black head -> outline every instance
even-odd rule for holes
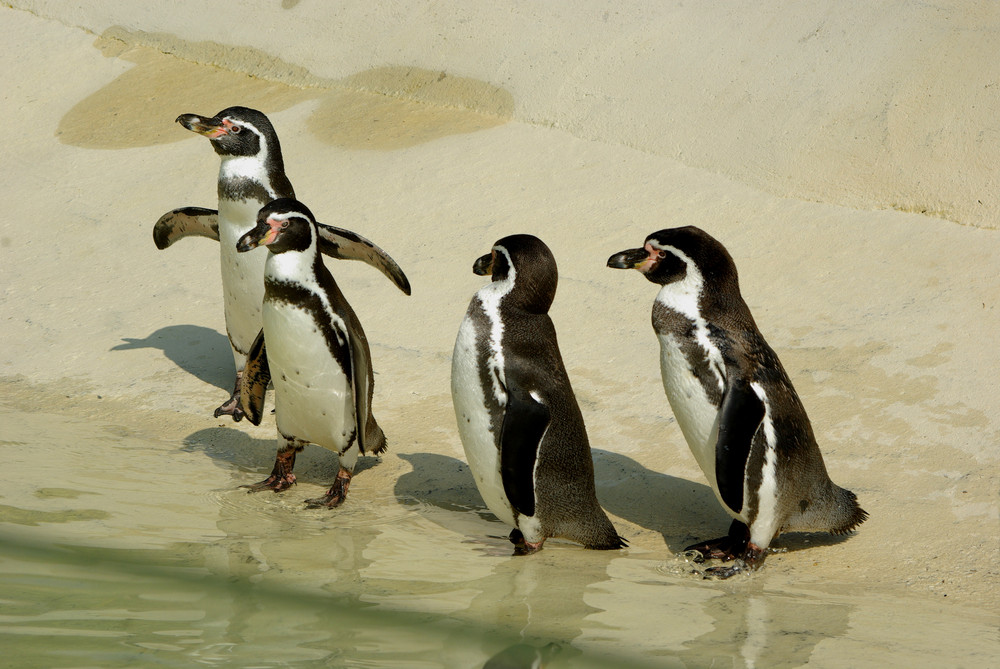
[[[738,280],[736,267],[729,253],[720,242],[699,228],[692,226],[660,230],[647,236],[644,247],[620,252],[610,257],[607,263],[608,267],[622,269],[636,269],[652,282],[663,286],[685,279],[689,273],[689,263],[693,263],[703,279],[704,283],[715,291],[735,288],[738,294]]]
[[[506,237],[497,241],[493,246],[492,252],[474,261],[473,272],[480,276],[491,275],[493,282],[512,282],[504,301],[506,305],[515,306],[534,313],[547,313],[554,299],[558,281],[558,273],[554,257],[548,247],[539,239],[531,235],[520,234]]]
[[[209,138],[215,151],[222,156],[260,156],[280,160],[280,148],[276,133],[268,118],[261,112],[250,108],[235,106],[222,110],[215,116],[210,118],[194,114],[183,114],[175,120],[187,129]]]
[[[299,201],[288,198],[273,200],[258,211],[256,227],[241,237],[237,243],[237,251],[242,252],[249,251],[260,246],[266,246],[270,252],[275,254],[291,251],[306,251],[313,245],[316,238],[316,228],[315,219],[309,209]]]

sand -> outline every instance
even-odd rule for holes
[[[725,58],[750,60],[735,72],[692,55],[653,78],[660,83],[683,65],[688,80],[624,90],[645,70],[633,58],[618,82],[609,64],[639,19],[624,17],[605,46],[568,29],[553,54],[497,56],[508,23],[469,60],[473,39],[436,51],[412,36],[438,21],[446,37],[461,29],[461,16],[411,12],[405,41],[387,27],[367,55],[324,60],[297,44],[284,54],[218,49],[206,28],[104,6],[85,16],[41,2],[0,9],[5,28],[0,273],[3,341],[0,443],[11,465],[0,518],[7,536],[44,543],[58,536],[90,545],[142,550],[175,542],[223,546],[264,516],[285,540],[263,551],[276,581],[315,585],[325,534],[340,524],[362,528],[372,508],[381,530],[363,565],[386,582],[421,582],[406,566],[443,555],[465,585],[493,572],[495,584],[466,592],[383,594],[383,602],[444,613],[485,610],[510,548],[486,537],[505,531],[483,508],[465,464],[449,395],[450,354],[459,323],[481,281],[471,263],[503,235],[527,231],[544,239],[560,264],[560,286],[551,314],[594,449],[599,498],[630,545],[625,557],[596,557],[562,543],[532,559],[533,582],[544,583],[567,562],[597,568],[613,592],[639,592],[645,582],[673,583],[686,606],[739,592],[752,618],[759,593],[825,592],[819,601],[849,604],[854,646],[813,643],[797,662],[870,658],[861,630],[903,601],[937,620],[961,618],[995,631],[1000,595],[998,493],[998,299],[996,59],[966,60],[977,49],[995,49],[995,11],[939,9],[953,24],[914,9],[893,27],[937,40],[884,59],[890,66],[858,86],[859,48],[883,54],[870,21],[803,3],[807,17],[766,13],[748,33],[778,35],[770,56],[741,45]],[[298,486],[282,496],[244,496],[236,487],[266,475],[273,460],[273,417],[258,429],[210,417],[227,393],[232,371],[222,315],[216,244],[193,238],[161,252],[152,245],[151,224],[171,207],[214,206],[217,159],[205,142],[172,122],[182,112],[211,114],[234,103],[266,111],[278,131],[296,194],[325,222],[367,235],[400,262],[414,288],[408,299],[374,270],[358,263],[328,263],[367,329],[376,371],[375,409],[391,450],[359,471],[346,507],[323,518],[301,513],[300,502],[319,493],[337,464],[325,451],[307,452]],[[746,584],[702,584],[677,554],[687,542],[722,533],[728,524],[672,419],[658,376],[658,347],[648,319],[656,288],[637,275],[604,268],[609,254],[639,245],[652,230],[696,224],[724,242],[738,264],[744,297],[803,398],[834,481],[855,491],[871,518],[849,539],[790,536]],[[674,24],[709,18],[676,7],[649,25],[672,25],[680,45],[725,60],[724,35],[701,44]],[[611,624],[632,628],[614,643],[637,644],[647,617],[589,598]],[[792,48],[796,30],[821,18],[804,54]],[[278,35],[309,3],[285,2]],[[874,105],[899,121],[876,128],[869,111]],[[876,102],[870,97],[903,69],[908,73]],[[789,71],[810,76],[783,98]],[[586,648],[587,625],[564,633]],[[597,5],[573,26],[601,23]],[[648,589],[634,598],[662,615]],[[739,34],[732,16],[711,30]],[[768,89],[767,105],[739,95]],[[988,650],[951,641],[970,658]],[[756,80],[740,85],[743,68],[755,68]],[[486,557],[460,547],[483,543]],[[239,29],[228,43],[249,44]]]

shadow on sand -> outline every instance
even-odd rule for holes
[[[227,392],[231,390],[234,374],[230,344],[227,337],[212,329],[194,325],[173,325],[158,329],[143,339],[137,338],[123,338],[123,343],[111,348],[111,351],[133,350],[150,348],[162,350],[165,356],[181,368],[204,382],[215,386]]]
[[[593,449],[599,501],[607,511],[637,525],[660,533],[672,553],[682,553],[686,547],[700,541],[721,537],[727,534],[732,518],[724,511],[710,486],[650,470],[629,457],[609,451]],[[851,535],[834,535],[826,533],[790,533],[779,537],[770,543],[772,548],[791,552],[816,546],[832,545],[847,540]]]

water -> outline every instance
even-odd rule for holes
[[[896,591],[880,591],[878,583],[825,583],[809,575],[784,577],[775,570],[725,582],[703,580],[685,559],[640,549],[598,553],[555,541],[534,557],[512,557],[506,531],[467,489],[429,499],[404,485],[376,488],[378,469],[392,465],[369,460],[358,475],[347,504],[336,512],[303,510],[301,500],[336,470],[336,460],[320,449],[308,450],[299,465],[304,482],[284,495],[244,493],[237,485],[252,481],[267,467],[274,441],[223,428],[195,431],[183,442],[154,438],[126,426],[73,416],[5,408],[0,413],[0,450],[11,474],[0,500],[0,632],[6,665],[19,667],[222,666],[438,667],[529,666],[538,659],[551,667],[991,666],[999,651],[995,613]],[[434,467],[448,467],[450,459],[438,455]]]

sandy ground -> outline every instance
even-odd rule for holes
[[[998,493],[998,313],[1000,253],[995,225],[861,206],[848,209],[818,195],[790,197],[652,152],[519,120],[499,88],[467,77],[454,85],[498,100],[490,115],[447,104],[447,91],[423,100],[377,94],[354,82],[413,80],[421,70],[390,66],[349,79],[293,86],[203,65],[126,41],[127,31],[104,37],[5,7],[1,181],[0,266],[3,404],[22,422],[4,425],[3,451],[17,454],[19,496],[4,492],[4,512],[64,512],[74,504],[36,491],[54,488],[61,476],[114,481],[122,453],[64,459],[45,443],[65,439],[83,424],[111,425],[179,450],[163,466],[170,479],[136,523],[164,536],[215,538],[224,523],[207,510],[195,528],[171,518],[173,503],[259,478],[271,468],[273,424],[252,428],[211,418],[230,383],[231,359],[223,328],[216,244],[194,238],[160,253],[152,244],[151,225],[162,212],[183,205],[214,206],[217,159],[205,142],[172,122],[180,112],[207,113],[238,103],[266,111],[280,134],[288,173],[300,198],[325,222],[359,231],[389,251],[409,275],[414,295],[405,298],[376,271],[355,263],[329,264],[367,329],[376,368],[375,411],[390,441],[390,452],[356,477],[351,499],[387,505],[383,514],[412,515],[407,499],[466,508],[481,504],[466,469],[449,396],[450,354],[459,323],[482,279],[471,274],[472,262],[502,236],[526,231],[544,239],[560,264],[560,287],[551,313],[594,449],[599,497],[637,557],[666,560],[693,539],[719,535],[728,525],[672,418],[659,378],[657,344],[648,319],[656,289],[637,274],[605,269],[607,257],[663,227],[698,225],[723,241],[737,262],[745,299],[805,401],[833,481],[856,492],[871,518],[850,538],[788,537],[755,578],[758,584],[837,584],[844,593],[870,591],[919,597],[921,602],[994,611],[1000,597]],[[302,484],[284,496],[291,507],[320,490],[330,465],[320,453],[315,477],[307,456]],[[484,520],[458,523],[470,536],[498,531]],[[979,165],[978,180],[995,184],[993,163]],[[414,541],[414,555],[430,558],[439,547]],[[821,154],[803,167],[823,169]]]

